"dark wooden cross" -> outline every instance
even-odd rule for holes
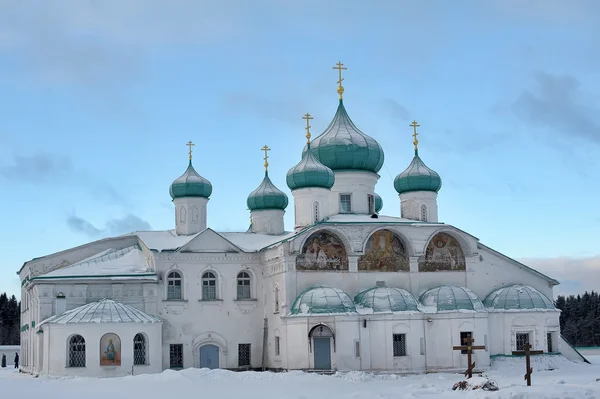
[[[468,367],[464,375],[469,377],[467,378],[471,378],[475,366],[475,362],[472,362],[472,350],[484,350],[487,348],[484,346],[476,346],[472,345],[475,340],[471,337],[467,337],[463,339],[463,345],[459,346],[453,346],[453,350],[462,350],[460,351],[466,350],[467,352]]]
[[[526,373],[523,378],[527,381],[527,386],[531,386],[531,374],[533,373],[533,369],[530,366],[530,354],[543,354],[543,350],[531,350],[531,346],[528,341],[523,346],[524,350],[520,351],[513,351],[512,354],[515,355],[525,355],[526,359]]]

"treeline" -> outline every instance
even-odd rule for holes
[[[5,292],[0,295],[0,345],[20,345],[20,302],[18,302],[14,295],[9,298]]]
[[[561,332],[568,342],[575,346],[600,346],[600,295],[593,291],[589,293],[586,291],[583,295],[558,296],[555,303],[556,308],[561,310],[560,322]]]

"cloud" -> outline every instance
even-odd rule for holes
[[[569,137],[576,136],[600,144],[600,107],[588,105],[594,101],[586,97],[586,93],[581,90],[580,83],[575,77],[568,75],[556,76],[543,72],[535,72],[534,79],[536,84],[534,89],[524,91],[511,106],[511,110],[518,118],[532,126],[548,128],[559,134]]]
[[[561,284],[554,288],[555,296],[559,294],[580,294],[584,292],[593,290],[597,291],[600,284],[600,255],[590,257],[583,257],[579,258],[571,257],[541,258],[525,258],[519,259],[519,261],[559,281]]]
[[[116,218],[107,221],[104,228],[99,228],[95,226],[90,222],[83,218],[77,216],[73,214],[68,216],[66,222],[68,227],[75,232],[82,233],[90,237],[94,238],[102,236],[116,236],[135,231],[151,230],[150,224],[146,221],[132,214],[129,214],[122,218]]]
[[[399,103],[395,100],[391,98],[386,98],[382,101],[384,102],[384,106],[388,108],[391,117],[400,119],[405,121],[409,120],[409,112],[406,107]]]

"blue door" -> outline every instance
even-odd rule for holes
[[[320,370],[331,370],[331,358],[330,337],[313,337],[314,355],[314,368]]]
[[[200,368],[205,368],[214,369],[219,368],[219,348],[214,345],[205,345],[200,348]]]

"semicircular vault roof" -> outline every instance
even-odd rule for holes
[[[495,290],[486,297],[483,303],[485,307],[494,310],[555,310],[553,302],[545,295],[533,287],[519,284],[515,284]]]
[[[49,323],[58,324],[97,323],[159,323],[163,322],[159,318],[147,314],[133,307],[108,299],[102,299],[102,300],[84,305],[80,307],[70,310],[59,316],[48,321]]]
[[[469,311],[484,312],[485,310],[483,305],[479,298],[467,288],[462,287],[443,285],[429,290],[422,294],[420,298],[420,302],[425,308],[422,309],[425,311],[441,312],[456,311]]]
[[[398,288],[388,287],[375,287],[362,291],[355,296],[354,301],[359,310],[366,309],[372,309],[373,313],[397,312],[418,311],[418,307],[417,302],[413,295],[406,291]]]
[[[356,313],[356,309],[354,303],[348,294],[339,289],[321,285],[311,287],[303,292],[297,297],[292,306],[290,312],[294,315],[329,314],[334,313]]]

